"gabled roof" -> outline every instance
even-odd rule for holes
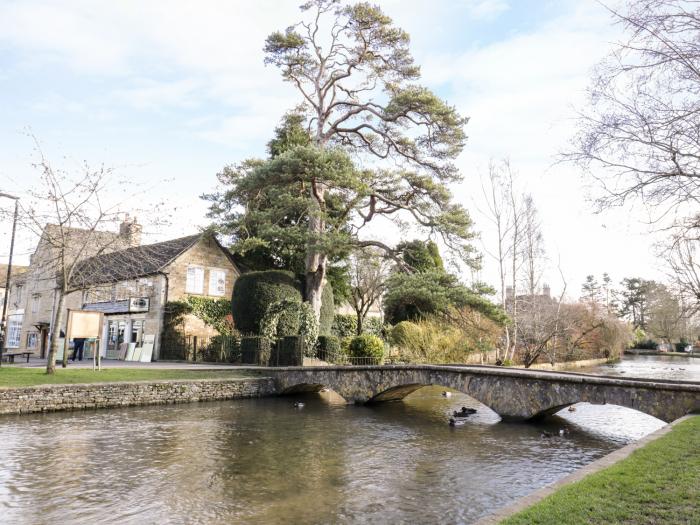
[[[196,244],[205,234],[198,234],[148,245],[144,245],[97,256],[78,262],[71,278],[71,286],[81,288],[97,284],[112,283],[152,275],[162,270],[175,259]]]

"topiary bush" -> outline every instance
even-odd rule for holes
[[[322,335],[318,337],[317,344],[317,351],[316,356],[320,359],[327,360],[336,358],[343,353],[340,340],[338,337],[331,335]]]
[[[231,311],[236,329],[245,334],[260,334],[260,324],[267,311],[269,305],[284,300],[300,303],[303,301],[299,283],[291,272],[276,270],[263,271],[251,272],[243,274],[236,280],[233,291],[231,303]]]
[[[374,364],[381,364],[384,354],[384,345],[381,339],[375,335],[367,334],[363,334],[353,338],[350,343],[349,348],[349,353],[351,357],[362,358],[369,358],[376,362]]]
[[[334,321],[335,313],[334,292],[330,283],[326,283],[323,290],[322,297],[319,324],[319,335],[331,335]]]

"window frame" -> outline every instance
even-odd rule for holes
[[[209,268],[208,291],[208,295],[214,297],[226,297],[226,285],[227,271],[222,268]],[[217,273],[222,274],[223,278],[223,290],[219,294],[217,287],[218,283],[216,281],[214,284],[214,292],[212,289],[212,283],[213,281],[212,276]]]
[[[185,293],[192,294],[200,295],[204,295],[205,283],[205,267],[199,265],[189,264],[186,269],[185,282]],[[189,277],[190,273],[190,269],[195,270],[201,271],[201,288],[199,291],[190,289],[190,281]],[[196,284],[196,277],[193,277],[194,284]]]
[[[8,316],[7,331],[6,348],[19,348],[21,343],[21,335],[24,316],[23,314],[12,314]]]

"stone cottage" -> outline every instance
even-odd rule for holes
[[[66,296],[65,308],[100,311],[105,314],[100,355],[107,358],[117,357],[121,343],[142,344],[146,336],[154,341],[153,359],[157,359],[161,354],[161,338],[167,303],[193,296],[230,299],[234,281],[241,274],[229,251],[210,234],[197,234],[150,245],[139,245],[140,229],[131,222],[126,226],[122,225],[117,235],[122,248],[82,259],[77,265],[70,284],[79,290]],[[56,302],[55,293],[56,281],[48,278],[40,261],[47,259],[47,247],[40,242],[28,270],[12,286],[11,300],[13,308],[8,319],[18,333],[8,348],[33,351],[36,357],[45,357],[48,352],[48,334],[52,331],[51,321]],[[186,315],[182,323],[186,335],[205,339],[217,333],[193,315]],[[65,331],[66,314],[60,330]]]
[[[83,260],[76,270],[74,278],[81,290],[69,295],[66,302],[70,307],[104,312],[105,320],[101,356],[116,359],[121,343],[135,343],[138,347],[149,335],[155,342],[153,359],[161,357],[162,335],[168,302],[185,300],[189,295],[217,299],[230,298],[235,280],[241,274],[231,255],[212,234],[198,234],[154,244],[144,245]],[[182,324],[184,335],[205,340],[218,333],[193,315],[185,315]]]

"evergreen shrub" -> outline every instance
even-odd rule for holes
[[[276,270],[251,272],[243,274],[236,280],[233,291],[231,303],[231,309],[236,329],[245,334],[260,334],[260,324],[267,311],[269,305],[283,300],[287,300],[301,303],[302,299],[299,282],[291,272]],[[291,329],[286,328],[282,331],[289,333]]]
[[[350,343],[349,348],[349,353],[351,357],[366,358],[371,358],[376,360],[376,364],[381,364],[384,354],[384,342],[378,337],[371,334],[363,334],[353,338]]]

